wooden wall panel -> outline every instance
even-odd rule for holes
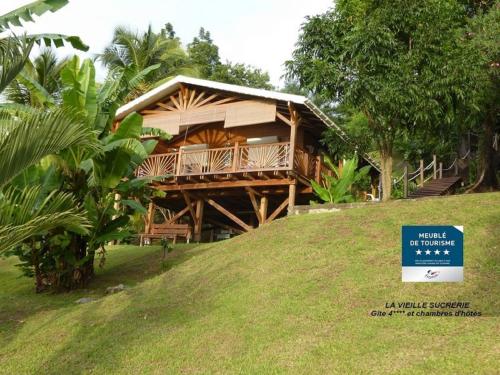
[[[143,116],[144,120],[144,126],[149,127],[162,129],[173,135],[177,135],[181,131],[183,126],[189,126],[203,124],[207,124],[224,121],[227,128],[258,124],[275,121],[276,115],[276,104],[272,103],[250,100],[247,100],[238,102],[218,105],[208,105],[197,108],[184,111],[165,111],[164,113],[146,114]]]
[[[225,128],[229,128],[249,125],[260,124],[268,122],[274,122],[276,118],[276,104],[271,102],[255,101],[248,100],[239,102],[228,104],[226,108]]]
[[[188,110],[184,112],[181,112],[180,121],[180,125],[192,125],[210,123],[224,121],[226,114],[226,109],[222,106],[203,106],[205,107],[198,108],[194,110]]]
[[[165,147],[177,148],[183,145],[206,143],[213,148],[220,147],[224,147],[228,145],[234,145],[235,142],[242,144],[246,143],[247,138],[270,136],[278,136],[281,142],[285,142],[289,140],[290,129],[287,125],[276,123],[261,124],[252,126],[245,126],[229,128],[225,128],[223,123],[208,124],[194,131],[190,132],[185,139],[182,134],[175,138],[171,141],[164,144]]]
[[[143,127],[147,127],[156,128],[163,130],[172,135],[178,135],[180,131],[179,129],[180,119],[180,112],[165,112],[165,114],[145,115],[143,117]]]

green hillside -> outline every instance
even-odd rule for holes
[[[332,213],[304,215],[279,220],[253,232],[224,242],[179,247],[162,263],[160,248],[123,246],[109,249],[107,264],[89,290],[59,295],[33,295],[31,280],[18,277],[14,259],[0,260],[0,374],[144,373],[223,373],[414,374],[497,373],[499,360],[499,312],[500,192],[404,202],[400,201]],[[401,224],[440,224],[465,225],[465,283],[401,283]],[[470,301],[472,309],[482,312],[482,316],[473,318],[437,317],[370,317],[370,310],[384,310],[385,303],[394,301]],[[105,287],[121,283],[131,286],[126,291],[106,296]],[[95,302],[76,305],[75,300],[84,296],[96,298]]]

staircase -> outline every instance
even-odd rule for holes
[[[451,177],[445,177],[436,179],[432,179],[427,182],[421,187],[409,194],[407,198],[418,198],[432,196],[438,196],[446,194],[449,190],[462,179],[458,176],[453,176]]]

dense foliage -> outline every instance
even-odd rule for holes
[[[112,41],[99,57],[107,68],[121,67],[129,67],[138,72],[152,66],[158,67],[148,73],[134,91],[129,95],[128,99],[136,97],[179,74],[252,87],[271,89],[270,78],[268,74],[259,69],[244,64],[231,62],[221,63],[218,46],[214,44],[209,31],[201,28],[197,37],[184,49],[171,24],[167,23],[157,34],[150,25],[144,33],[135,32],[126,27],[116,27]]]
[[[355,154],[353,158],[345,160],[340,166],[336,167],[328,157],[325,158],[325,163],[333,174],[321,173],[325,183],[321,184],[311,179],[311,184],[315,193],[323,202],[334,203],[349,203],[355,201],[356,197],[355,192],[356,185],[360,183],[368,174],[371,167],[367,166],[363,167],[358,170],[358,158]]]
[[[393,2],[385,1],[360,0],[356,1],[339,1],[334,8],[321,15],[308,18],[304,25],[292,60],[287,63],[288,73],[307,89],[354,110],[353,116],[364,115],[367,125],[366,132],[373,139],[381,161],[384,199],[389,199],[391,194],[392,159],[396,143],[401,139],[417,137],[437,137],[443,134],[456,134],[458,128],[470,125],[484,106],[483,101],[484,85],[480,84],[480,71],[484,71],[484,65],[478,59],[479,52],[465,38],[468,13],[462,3],[452,0],[444,1],[430,0],[418,2],[408,1]],[[491,40],[498,42],[498,34]]]

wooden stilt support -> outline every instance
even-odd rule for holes
[[[176,221],[184,215],[194,206],[195,202],[191,202],[191,205],[186,207],[170,218],[166,224],[171,224],[176,222],[174,221]]]
[[[281,204],[268,218],[266,221],[268,223],[274,220],[284,209],[289,203],[289,198],[286,198]]]
[[[253,208],[258,220],[258,223],[261,224],[263,223],[259,208],[259,205],[257,204],[257,200],[255,195],[253,191],[251,190],[247,190],[248,193],[252,204]]]
[[[198,199],[196,202],[195,225],[194,223],[194,241],[197,242],[201,241],[201,236],[203,219],[204,201],[203,199]]]
[[[293,184],[289,185],[289,191],[288,208],[288,212],[291,212],[293,209],[295,205],[296,189],[296,184]]]
[[[193,220],[194,225],[196,221],[196,214],[194,209],[192,203],[189,193],[185,192],[187,191],[182,191],[183,196],[188,207]]]
[[[249,231],[254,228],[248,225],[239,218],[226,209],[222,206],[213,200],[211,199],[207,199],[206,202],[237,224],[242,227],[245,231]]]
[[[268,201],[268,197],[266,196],[262,196],[260,200],[260,204],[259,211],[261,219],[260,225],[265,223],[267,219]]]

